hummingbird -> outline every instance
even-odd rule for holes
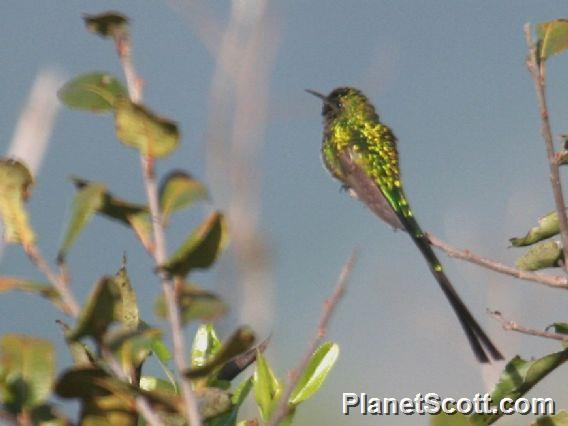
[[[492,342],[473,316],[454,288],[444,271],[425,234],[416,220],[403,189],[397,149],[397,140],[390,128],[382,123],[373,105],[360,90],[350,87],[340,87],[335,89],[327,96],[312,90],[305,90],[322,100],[323,131],[322,154],[324,165],[333,177],[340,181],[349,194],[362,202],[381,219],[393,227],[407,232],[425,258],[430,270],[453,309],[468,339],[470,345],[478,361],[487,364],[491,360],[502,360],[503,356]]]

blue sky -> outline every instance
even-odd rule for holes
[[[321,167],[321,104],[303,91],[306,87],[327,93],[336,86],[352,85],[364,90],[398,138],[401,167],[407,193],[421,226],[448,242],[512,264],[521,251],[508,248],[508,238],[525,232],[537,217],[553,209],[544,146],[541,139],[533,84],[524,66],[526,50],[522,26],[565,16],[565,1],[505,1],[370,1],[340,2],[294,1],[268,3],[264,15],[267,25],[258,67],[249,67],[241,77],[259,89],[245,92],[241,118],[246,123],[262,115],[264,121],[250,133],[256,147],[254,184],[259,184],[258,228],[265,244],[269,265],[264,287],[256,293],[260,314],[234,312],[219,325],[225,334],[242,318],[251,318],[263,335],[273,333],[270,359],[281,376],[297,363],[315,329],[322,303],[331,291],[339,270],[355,246],[361,252],[346,295],[334,318],[329,337],[341,344],[341,357],[328,383],[313,401],[300,409],[299,424],[309,424],[315,416],[326,424],[425,424],[424,417],[371,419],[340,416],[340,392],[366,392],[378,396],[411,396],[432,391],[447,396],[470,396],[490,386],[500,367],[478,367],[457,322],[412,242],[403,233],[391,231],[360,204],[345,195]],[[85,32],[80,15],[116,8],[131,17],[135,64],[145,83],[145,102],[154,110],[179,122],[184,137],[178,153],[158,164],[160,174],[180,167],[207,181],[208,134],[218,123],[211,122],[211,93],[219,38],[211,37],[214,48],[205,45],[203,27],[224,31],[230,20],[230,2],[119,2],[90,0],[81,2],[12,2],[0,16],[2,107],[0,118],[0,154],[7,151],[16,122],[37,72],[49,66],[69,77],[92,70],[106,70],[123,78],[111,44]],[[112,118],[61,109],[29,208],[42,248],[50,258],[55,258],[74,191],[66,177],[77,175],[106,182],[115,194],[137,201],[144,201],[137,156],[114,139]],[[448,273],[474,313],[507,356],[537,357],[558,349],[558,344],[504,332],[485,312],[488,306],[529,327],[539,328],[567,318],[561,292],[502,276],[440,255]],[[81,236],[69,258],[75,292],[83,298],[97,277],[115,271],[125,250],[145,317],[156,324],[151,305],[160,290],[147,257],[127,230],[97,217]],[[25,295],[7,294],[0,298],[0,335],[10,331],[48,337],[57,342],[60,369],[69,359],[54,321],[61,315],[44,302]],[[552,126],[555,135],[567,132],[568,103],[566,99],[568,60],[562,56],[552,59],[547,73]],[[231,251],[213,271],[197,274],[195,280],[205,287],[222,292],[236,309],[242,294]],[[181,215],[171,229],[169,245],[172,250],[211,206],[228,207],[231,189],[221,181],[212,185],[212,204]],[[0,273],[40,279],[17,247],[8,247],[0,261]],[[561,405],[568,402],[561,392],[561,372],[533,390],[531,396],[557,396]],[[237,111],[231,86],[226,93],[229,113]],[[249,103],[263,100],[262,109]]]

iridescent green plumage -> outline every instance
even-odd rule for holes
[[[334,89],[327,97],[310,90],[307,91],[323,100],[324,134],[322,148],[322,156],[326,167],[354,196],[362,201],[377,215],[392,226],[407,231],[426,259],[431,270],[458,317],[478,360],[482,362],[490,362],[485,350],[486,348],[493,359],[504,359],[500,353],[487,336],[464,304],[446,276],[440,263],[415,219],[404,192],[400,175],[396,138],[388,126],[382,124],[373,106],[359,90],[348,87]]]

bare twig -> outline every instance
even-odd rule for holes
[[[462,250],[454,247],[442,241],[428,232],[426,236],[432,246],[439,248],[444,251],[450,256],[464,260],[503,274],[508,275],[524,280],[536,282],[555,288],[559,288],[568,289],[568,278],[564,276],[541,274],[522,270],[506,265],[485,257],[476,254],[468,250]]]
[[[190,384],[183,376],[183,372],[188,368],[185,358],[185,345],[183,331],[181,326],[180,315],[174,289],[174,283],[165,272],[159,272],[165,299],[168,309],[168,316],[172,337],[174,360],[181,380],[181,392],[184,402],[186,419],[191,426],[201,426],[202,422],[200,417],[197,400]],[[153,157],[140,155],[143,177],[151,218],[155,247],[152,254],[157,266],[164,264],[167,260],[167,252],[166,243],[159,203],[157,183],[155,177]],[[115,38],[116,49],[125,75],[130,98],[133,102],[138,103],[142,101],[142,81],[138,76],[133,65],[130,41],[127,34],[121,34]]]
[[[488,310],[489,314],[491,314],[496,320],[500,322],[504,330],[518,332],[524,334],[556,340],[564,342],[568,342],[568,334],[552,333],[550,332],[527,328],[518,324],[513,321],[505,319],[502,314],[498,311],[492,311]]]
[[[67,283],[62,277],[53,271],[46,260],[41,253],[36,244],[25,247],[25,251],[29,259],[48,280],[58,292],[61,298],[63,306],[68,314],[75,318],[79,316],[80,308]]]
[[[290,407],[288,402],[293,391],[297,385],[300,378],[307,367],[313,354],[320,344],[327,332],[328,325],[332,315],[345,292],[347,281],[354,266],[356,258],[356,252],[354,251],[341,270],[334,292],[324,303],[323,310],[318,325],[316,334],[310,343],[299,365],[289,373],[289,382],[280,399],[279,406],[275,409],[274,414],[268,423],[268,426],[276,426],[290,413]]]
[[[564,197],[560,181],[559,166],[556,157],[546,100],[545,81],[545,61],[537,61],[537,48],[532,38],[532,29],[530,24],[525,24],[524,30],[529,51],[526,63],[528,69],[534,81],[540,114],[541,120],[541,133],[545,143],[550,171],[550,180],[554,198],[557,213],[559,220],[560,233],[563,249],[568,249],[568,219],[566,215]],[[568,263],[564,263],[564,268],[568,273]]]

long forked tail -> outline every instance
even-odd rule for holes
[[[482,363],[487,363],[493,360],[503,360],[503,356],[478,323],[458,294],[444,272],[442,266],[418,224],[411,215],[410,217],[401,217],[401,221],[406,225],[408,231],[413,240],[425,258],[433,274],[457,316],[464,331],[469,341],[471,347],[478,361]],[[489,352],[491,360],[486,352]]]

